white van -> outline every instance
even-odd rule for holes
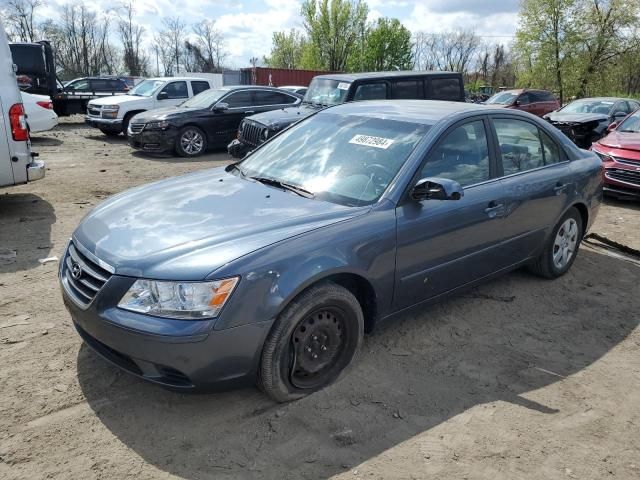
[[[125,95],[110,96],[92,100],[88,104],[85,119],[86,123],[98,129],[108,136],[116,136],[122,132],[126,133],[130,119],[135,115],[144,111],[175,106],[204,91],[212,88],[212,81],[199,77],[163,77],[161,78],[149,78],[139,83]]]
[[[25,112],[14,71],[13,60],[2,21],[0,20],[0,155],[0,187],[25,183],[43,178],[45,174],[45,163],[34,158],[38,155],[31,152],[31,146]]]

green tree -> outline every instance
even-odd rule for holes
[[[413,52],[411,38],[411,32],[397,19],[379,18],[376,23],[367,29],[364,35],[361,48],[355,47],[356,54],[352,55],[351,70],[372,71],[408,70],[413,68]]]
[[[285,32],[274,32],[272,38],[272,48],[269,57],[264,57],[264,63],[268,66],[274,68],[286,68],[290,69],[301,68],[303,52],[307,43],[303,34],[295,29],[291,29],[289,33]]]
[[[313,60],[316,65],[324,70],[343,71],[347,69],[350,58],[354,53],[356,43],[365,29],[365,25],[368,12],[368,5],[362,0],[305,0],[302,5],[301,12],[304,27],[311,45],[303,54],[305,67]]]

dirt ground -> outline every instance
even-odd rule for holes
[[[314,479],[335,477],[345,479],[640,479],[640,264],[613,256],[598,248],[583,247],[570,273],[555,281],[545,281],[520,270],[458,297],[382,326],[365,339],[364,350],[348,376],[336,385],[300,401],[277,406],[255,389],[204,395],[186,395],[169,392],[132,377],[106,363],[82,345],[63,306],[56,276],[58,262],[39,264],[39,259],[61,255],[68,238],[85,213],[107,196],[141,183],[229,162],[227,155],[219,151],[195,161],[133,154],[123,139],[109,139],[73,119],[64,121],[56,130],[36,136],[33,147],[49,165],[45,180],[0,191],[0,479]],[[606,201],[593,231],[640,250],[640,203]]]

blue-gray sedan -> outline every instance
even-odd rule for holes
[[[602,195],[601,161],[595,154],[576,148],[562,133],[530,114],[469,104],[427,101],[353,102],[321,111],[274,137],[239,163],[142,186],[114,196],[91,212],[76,229],[61,262],[60,277],[64,301],[83,340],[103,357],[127,371],[164,386],[181,389],[257,382],[275,400],[288,402],[324,387],[336,380],[358,352],[365,330],[411,307],[422,305],[525,265],[546,279],[563,275],[575,260],[581,239],[594,220]]]

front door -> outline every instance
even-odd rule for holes
[[[175,106],[181,104],[189,98],[188,86],[186,81],[173,81],[164,86],[156,96],[156,108],[165,108]]]
[[[244,117],[256,113],[255,106],[254,92],[251,90],[241,90],[232,92],[217,102],[227,104],[228,109],[221,111],[215,111],[215,106],[211,121],[207,127],[207,134],[211,144],[226,146],[236,135],[240,123]]]
[[[487,128],[489,119],[479,117],[455,125],[447,130],[440,141],[429,152],[417,178],[447,178],[458,182],[464,187],[464,196],[459,200],[440,200],[406,201],[397,207],[397,240],[396,281],[394,299],[395,308],[400,309],[441,294],[507,266],[510,260],[501,255],[499,244],[504,238],[501,227],[504,211],[504,196],[501,183],[497,177],[492,144],[488,141]]]

